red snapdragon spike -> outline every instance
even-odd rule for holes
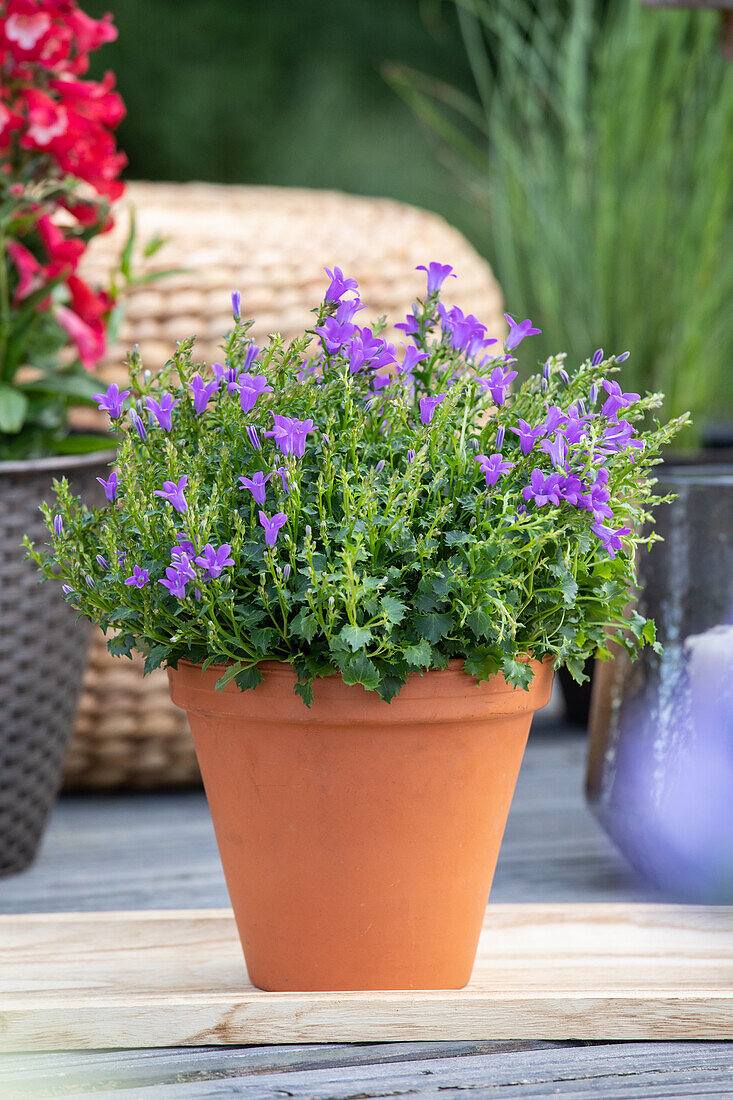
[[[111,129],[117,126],[126,114],[122,98],[114,90],[114,75],[108,71],[102,82],[87,81],[68,79],[53,79],[49,81],[49,87],[58,92],[65,107],[78,116],[98,123]]]
[[[112,300],[106,292],[102,291],[96,292],[83,280],[75,275],[70,275],[66,281],[71,294],[71,309],[87,324],[93,326],[103,319],[109,312],[113,304]]]
[[[37,222],[37,229],[48,255],[50,262],[49,268],[53,278],[65,271],[74,271],[85,248],[84,242],[78,239],[67,238],[59,227],[54,224],[48,215],[42,215]]]
[[[48,151],[52,143],[61,137],[68,131],[69,123],[68,114],[65,108],[45,92],[37,88],[25,88],[20,91],[18,103],[26,120],[24,133],[21,138],[21,144],[23,148]]]

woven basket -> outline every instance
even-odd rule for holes
[[[273,188],[131,183],[125,199],[136,208],[139,247],[157,232],[167,240],[154,262],[165,268],[185,268],[184,272],[135,289],[128,298],[119,343],[110,349],[100,372],[109,383],[125,378],[124,355],[137,342],[145,365],[154,370],[168,359],[178,339],[197,333],[199,358],[217,359],[222,336],[231,325],[230,293],[241,289],[243,314],[257,318],[253,334],[259,341],[275,330],[288,339],[312,322],[311,310],[325,289],[324,267],[336,264],[358,279],[362,299],[369,307],[359,317],[370,322],[385,313],[393,323],[402,319],[424,286],[424,274],[414,268],[433,259],[452,264],[458,276],[451,299],[485,321],[490,335],[503,336],[502,296],[488,266],[459,233],[435,215],[393,201],[362,198],[336,193]],[[101,632],[96,632],[66,771],[66,788],[165,787],[198,783],[198,771],[186,719],[169,701],[166,675],[160,670],[143,679],[142,662],[110,657]],[[86,276],[104,283],[124,239],[128,221],[120,210],[116,229],[93,242],[86,263]],[[392,329],[387,332],[393,341],[403,335]]]

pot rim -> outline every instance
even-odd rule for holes
[[[105,448],[97,451],[80,454],[58,455],[45,456],[41,458],[0,461],[0,478],[4,475],[31,474],[48,471],[72,469],[80,468],[112,461],[117,453],[117,448]]]

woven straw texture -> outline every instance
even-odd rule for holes
[[[43,543],[48,535],[38,506],[51,496],[51,479],[66,474],[74,491],[82,494],[90,503],[100,503],[101,491],[94,478],[107,472],[108,455],[0,464],[0,560],[3,582],[0,592],[0,826],[0,876],[20,871],[32,861],[61,781],[64,757],[71,732],[82,673],[89,648],[90,626],[85,620],[80,621],[64,600],[57,584],[40,584],[35,563],[26,559],[21,539],[26,532],[33,541]]]
[[[146,366],[155,370],[169,358],[177,341],[196,332],[198,356],[208,361],[218,358],[220,340],[231,324],[230,293],[241,289],[243,314],[257,318],[252,334],[260,341],[274,330],[291,339],[312,321],[311,310],[325,290],[324,267],[336,264],[358,279],[362,299],[369,307],[359,317],[370,322],[385,313],[393,323],[402,319],[424,286],[424,273],[414,269],[434,259],[454,265],[458,278],[446,297],[483,320],[494,337],[504,335],[501,292],[487,264],[455,229],[435,215],[393,201],[362,198],[336,193],[274,188],[130,183],[125,201],[136,208],[138,249],[156,233],[167,239],[153,266],[186,269],[159,282],[135,288],[128,297],[118,344],[111,348],[101,371],[107,382],[123,380],[125,351],[137,342]],[[185,715],[170,704],[166,675],[160,670],[143,679],[141,661],[111,658],[98,631],[94,640],[66,771],[66,787],[85,788],[181,786],[200,780]],[[122,209],[113,232],[95,240],[86,263],[86,276],[104,283],[125,238],[128,222]],[[389,338],[400,339],[402,335],[391,328]]]

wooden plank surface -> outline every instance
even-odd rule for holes
[[[341,1041],[532,1039],[733,1039],[733,926],[730,909],[681,905],[494,905],[488,910],[472,981],[461,991],[337,993],[263,993],[247,982],[233,919],[229,910],[0,916],[0,1050]]]

